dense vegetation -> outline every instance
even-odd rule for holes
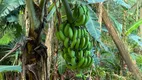
[[[52,1],[46,0],[0,0],[0,80],[64,80],[68,79],[71,80],[141,80],[142,78],[142,28],[142,0],[50,0]]]

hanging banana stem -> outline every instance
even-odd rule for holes
[[[62,0],[62,2],[64,6],[66,13],[69,23],[73,23],[74,19],[69,5],[67,0]]]

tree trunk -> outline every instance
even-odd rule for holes
[[[27,33],[28,37],[25,37],[23,41],[25,42],[23,42],[22,51],[22,67],[21,80],[48,80],[47,77],[48,76],[47,73],[47,49],[45,45],[44,47],[44,44],[42,44],[40,36],[41,38],[41,32],[44,27],[43,17],[41,16],[43,12],[43,14],[45,14],[44,11],[39,8],[39,6],[35,5],[32,0],[26,0],[26,8],[27,10],[25,12],[26,19],[25,24],[26,24],[26,28],[29,28],[28,35]],[[47,0],[42,0],[45,1]],[[44,10],[43,6],[42,7]]]
[[[107,13],[104,7],[103,8],[103,13],[102,18],[103,16],[103,21],[104,21],[108,30],[108,31],[110,34],[117,47],[120,52],[120,54],[126,63],[130,71],[136,76],[137,80],[141,80],[142,79],[141,74],[139,71],[138,67],[135,65],[133,63],[131,59],[129,54],[128,49],[124,43],[123,42],[118,35],[118,34],[113,25],[112,24],[112,23],[109,18]]]

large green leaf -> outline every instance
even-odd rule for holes
[[[12,71],[21,72],[21,66],[15,65],[17,66],[4,65],[0,65],[0,72]]]
[[[97,17],[95,12],[90,8],[89,9],[89,14],[90,12],[89,16],[90,14],[90,19],[89,20],[86,24],[87,29],[88,31],[91,35],[92,36],[93,36],[98,42],[101,35],[100,30],[100,28],[99,30],[100,25],[97,21],[98,18]]]
[[[11,11],[15,10],[17,8],[22,5],[25,5],[25,0],[3,0],[2,4],[0,4],[0,17],[4,17],[11,13]]]
[[[127,36],[133,32],[131,31],[137,30],[135,29],[139,29],[138,28],[142,23],[142,19],[139,20],[132,25],[126,32],[125,35]]]
[[[88,15],[90,15],[90,19],[89,20],[86,24],[86,27],[91,36],[97,41],[98,41],[103,48],[107,51],[108,51],[107,45],[106,47],[105,44],[100,40],[101,34],[100,29],[100,25],[97,21],[98,18],[97,17],[94,11],[90,8],[89,9],[90,14]]]

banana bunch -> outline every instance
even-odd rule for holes
[[[69,48],[64,48],[61,52],[60,50],[60,54],[62,54],[62,56],[65,60],[66,62],[66,66],[71,69],[83,69],[88,68],[92,65],[93,61],[93,59],[91,55],[89,54],[91,54],[90,51],[85,51],[79,50],[81,51],[75,51]]]
[[[60,24],[59,29],[56,33],[57,39],[62,42],[62,50],[61,48],[59,52],[65,60],[66,62],[66,66],[71,69],[81,69],[88,68],[92,65],[93,61],[93,59],[91,55],[91,52],[90,52],[93,46],[92,42],[90,40],[89,34],[85,28],[83,27],[73,27],[67,22],[62,22],[64,23]]]
[[[89,19],[89,12],[87,6],[80,4],[81,5],[76,5],[73,12],[73,16],[75,19],[75,26],[82,26],[86,24]]]

